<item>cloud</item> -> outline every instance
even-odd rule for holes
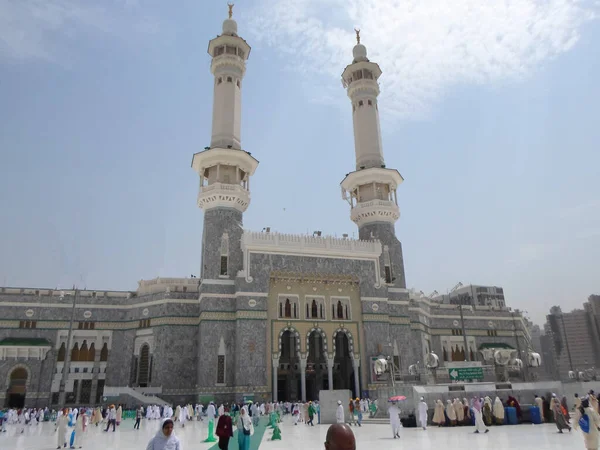
[[[595,17],[597,6],[591,2],[572,0],[513,0],[497,1],[463,0],[259,0],[252,24],[253,37],[289,56],[289,66],[306,73],[319,73],[331,78],[339,90],[338,79],[344,67],[351,62],[355,39],[353,28],[359,27],[371,60],[380,64],[384,73],[380,80],[382,87],[382,107],[395,116],[417,118],[426,115],[449,87],[463,83],[487,83],[522,79],[532,74],[539,66],[573,47],[578,39],[582,25]],[[330,83],[325,89],[331,89],[335,86]],[[314,82],[313,89],[320,83]]]
[[[124,39],[129,38],[137,33],[153,33],[156,29],[156,21],[143,13],[136,0],[104,0],[95,2],[87,0],[0,0],[0,60],[5,59],[21,61],[36,60],[54,60],[62,47],[69,41],[74,41],[87,33],[99,33]]]

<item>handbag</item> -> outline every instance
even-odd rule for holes
[[[244,426],[243,429],[243,434],[246,435],[251,435],[251,430],[247,430]]]

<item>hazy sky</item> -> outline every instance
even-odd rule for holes
[[[554,303],[568,310],[581,306],[589,294],[600,293],[598,258],[600,247],[600,54],[599,1],[547,0],[482,1],[478,0],[242,0],[234,7],[240,35],[252,46],[243,93],[242,142],[261,162],[252,181],[252,202],[245,216],[245,228],[293,233],[357,234],[338,184],[355,165],[350,103],[339,79],[344,67],[351,62],[355,27],[359,27],[370,58],[382,66],[380,108],[386,165],[398,169],[406,180],[397,193],[402,215],[395,228],[403,244],[408,288],[444,293],[458,282],[504,286],[508,305],[525,309],[537,323]],[[227,12],[226,1],[95,0],[0,0],[0,284],[6,286],[69,287],[75,283],[90,289],[134,290],[138,280],[164,276],[199,274],[202,212],[195,206],[199,179],[190,167],[191,157],[210,142],[213,84],[207,42],[218,34]]]

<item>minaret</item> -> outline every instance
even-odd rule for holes
[[[394,225],[400,216],[396,192],[398,186],[404,181],[398,170],[386,168],[383,155],[378,106],[378,96],[380,92],[378,80],[382,73],[379,65],[367,59],[367,49],[360,41],[360,30],[356,30],[357,44],[353,50],[353,62],[347,66],[342,75],[343,84],[351,101],[355,142],[356,170],[346,175],[341,184],[343,197],[351,205],[351,219],[359,226],[359,235],[361,239],[377,239],[382,242],[384,251],[381,258],[382,276],[387,285],[402,288],[406,288],[401,242],[396,238]]]
[[[234,278],[242,267],[242,254],[239,244],[242,232],[243,212],[248,208],[250,201],[250,177],[254,174],[259,162],[241,147],[241,95],[247,59],[250,52],[250,46],[237,33],[237,24],[232,18],[233,5],[229,4],[229,18],[223,22],[222,34],[209,42],[208,53],[212,56],[211,71],[214,76],[214,89],[212,135],[210,146],[193,156],[192,167],[200,177],[199,191],[197,205],[205,211],[202,247],[202,279]]]

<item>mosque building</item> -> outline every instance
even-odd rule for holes
[[[378,388],[393,382],[406,383],[450,382],[452,364],[488,367],[516,367],[520,377],[527,378],[529,371],[516,360],[528,360],[530,338],[522,317],[503,306],[442,304],[406,287],[402,245],[394,228],[400,217],[397,192],[404,179],[397,169],[385,166],[378,108],[380,65],[370,60],[358,33],[350,62],[341,75],[350,102],[355,140],[355,169],[341,178],[342,197],[348,202],[351,220],[358,226],[358,240],[325,236],[246,231],[242,220],[251,203],[251,180],[260,162],[241,145],[241,98],[250,46],[240,35],[230,12],[220,35],[210,41],[208,48],[214,80],[213,122],[210,146],[193,155],[191,166],[199,177],[198,205],[204,213],[200,278],[159,278],[139,282],[137,291],[98,291],[0,287],[0,380],[6,384],[0,391],[0,404],[42,406],[69,404],[100,404],[117,397],[145,403],[215,401],[233,401],[245,397],[260,400],[302,400],[318,398],[320,389],[349,389],[357,396],[374,395]],[[511,363],[498,358],[498,350],[509,350]],[[389,361],[385,371],[377,361]]]

